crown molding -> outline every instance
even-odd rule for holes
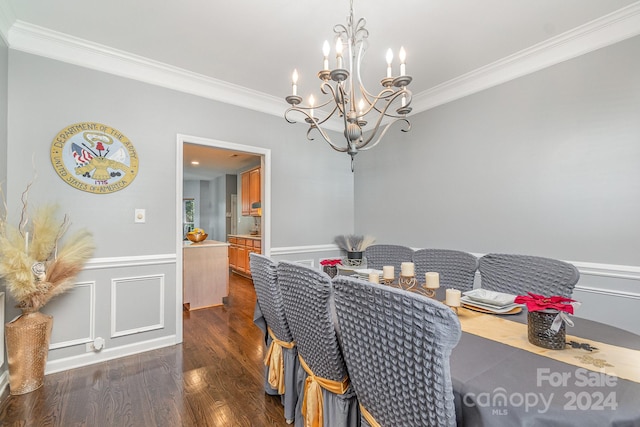
[[[273,96],[196,73],[120,50],[17,20],[9,31],[10,48],[104,72],[203,97],[273,115],[277,111],[279,116],[283,114],[284,101]]]
[[[543,69],[627,39],[640,34],[640,1],[585,24],[487,65],[455,78],[415,95],[412,104],[414,114],[433,108]]]
[[[10,48],[183,92],[272,115],[281,117],[287,106],[280,98],[119,50],[54,31],[15,19],[9,7],[0,6],[0,31],[8,42]],[[614,12],[509,56],[414,95],[412,105],[413,115],[509,81],[640,34],[640,0]],[[336,124],[327,128],[337,130],[341,127]]]
[[[0,35],[7,45],[9,44],[8,39],[8,34],[9,30],[15,21],[16,19],[13,10],[8,1],[0,2]]]

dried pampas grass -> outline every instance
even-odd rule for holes
[[[340,235],[335,237],[335,242],[337,246],[344,250],[348,252],[360,252],[364,251],[367,247],[371,246],[375,241],[374,237],[366,235],[365,236],[359,235]]]
[[[31,183],[22,195],[23,208],[18,226],[13,226],[7,222],[6,202],[4,211],[0,218],[0,278],[4,279],[8,291],[17,302],[19,308],[29,310],[38,310],[52,298],[72,288],[74,279],[92,255],[95,248],[92,235],[88,230],[80,230],[63,241],[62,238],[69,227],[69,218],[65,215],[61,220],[57,218],[58,209],[56,205],[46,205],[38,209],[31,217],[28,212],[27,195]]]

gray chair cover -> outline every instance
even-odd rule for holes
[[[462,291],[468,291],[473,289],[475,275],[478,265],[478,261],[476,257],[469,253],[461,251],[444,249],[421,249],[415,251],[413,255],[413,261],[415,265],[415,271],[416,277],[420,283],[424,283],[426,272],[439,272],[440,284],[442,287],[458,289]]]
[[[382,427],[456,426],[456,418],[453,389],[450,368],[450,355],[461,336],[460,322],[454,312],[440,302],[414,293],[345,276],[337,276],[333,281],[336,312],[340,324],[343,350],[354,389],[361,404]],[[362,416],[362,426],[370,425]]]
[[[250,264],[254,286],[257,297],[256,308],[254,312],[254,323],[264,331],[267,349],[271,343],[272,339],[267,332],[267,326],[271,329],[278,340],[289,342],[294,341],[285,315],[283,300],[277,280],[277,263],[262,255],[250,252]],[[282,348],[283,353],[285,377],[285,391],[281,398],[284,408],[285,419],[290,423],[295,419],[295,414],[298,397],[297,375],[299,364],[296,346],[292,349]],[[264,386],[266,394],[277,395],[279,391],[272,388],[268,381],[268,367],[266,367]]]
[[[364,256],[365,256],[368,268],[381,270],[383,266],[394,266],[394,272],[396,277],[399,275],[402,262],[411,262],[413,258],[413,249],[405,246],[385,244],[376,244],[366,248]]]
[[[531,292],[547,296],[559,295],[566,297],[571,297],[574,288],[579,278],[579,272],[573,265],[559,260],[533,256],[506,254],[487,254],[479,259],[479,269],[481,276],[481,287],[485,289],[519,295]]]
[[[342,381],[347,374],[347,370],[338,341],[331,309],[332,292],[331,279],[327,274],[319,270],[296,263],[281,261],[278,265],[278,280],[283,297],[286,316],[300,355],[316,376],[335,381]],[[347,391],[341,395],[322,390],[324,399],[324,427],[359,426],[360,419],[357,401],[353,388],[349,385]],[[298,371],[299,399],[295,422],[296,427],[305,425],[301,413],[304,390],[303,385],[308,375],[301,366]]]

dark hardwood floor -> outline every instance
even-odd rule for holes
[[[6,390],[0,403],[0,426],[94,426],[98,427],[153,426],[286,426],[279,398],[266,395],[263,388],[263,335],[252,321],[255,298],[252,282],[232,273],[228,302],[224,306],[184,312],[184,339],[182,344],[46,376],[45,385],[38,390],[22,396],[8,396]]]

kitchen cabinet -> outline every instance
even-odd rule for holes
[[[259,216],[261,211],[259,207],[258,207],[261,202],[261,168],[259,167],[250,170],[241,174],[241,186],[242,198],[241,203],[243,216]]]
[[[228,243],[208,240],[197,243],[185,243],[183,250],[183,306],[189,310],[208,307],[223,304],[223,298],[228,297],[229,287],[229,277],[228,273],[229,263]]]
[[[248,235],[230,235],[228,239],[229,241],[229,267],[235,272],[250,277],[251,273],[250,268],[250,253],[261,253],[261,238],[259,237]]]

